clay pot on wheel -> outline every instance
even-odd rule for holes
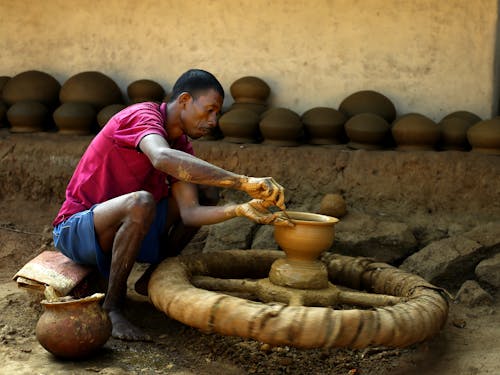
[[[348,146],[355,149],[361,149],[374,150],[383,148],[384,143],[390,131],[390,126],[385,119],[378,115],[371,113],[364,113],[353,116],[345,124],[345,130],[347,135],[350,140]]]
[[[396,110],[394,105],[391,100],[381,93],[371,90],[362,90],[354,93],[345,98],[340,104],[339,109],[342,112],[349,118],[362,113],[374,113],[384,118],[389,124],[396,118]]]
[[[7,112],[7,118],[10,125],[10,131],[13,133],[27,133],[43,131],[47,120],[49,116],[49,112],[46,106],[41,103],[33,101],[21,101],[12,105]]]
[[[264,139],[263,143],[278,146],[296,146],[300,144],[300,139],[303,135],[303,126],[298,114],[286,108],[271,108],[263,114],[259,125],[260,131]]]
[[[160,102],[164,99],[165,95],[165,91],[160,84],[152,80],[146,79],[142,79],[133,82],[127,86],[127,93],[132,103],[136,103],[148,101]]]
[[[238,79],[231,84],[230,89],[231,94],[236,102],[241,103],[253,103],[264,104],[267,100],[269,96],[270,92],[270,88],[268,84],[260,78],[252,76],[246,76]]]
[[[301,115],[301,120],[308,135],[308,143],[313,144],[322,145],[342,143],[342,137],[344,133],[344,124],[348,118],[342,113],[332,108],[324,107],[316,107],[308,110]]]
[[[467,138],[472,147],[472,151],[480,152],[487,154],[500,155],[500,117],[496,117],[492,119],[481,121],[468,129],[467,134]]]
[[[256,112],[245,109],[235,109],[223,114],[219,120],[219,126],[224,136],[225,141],[236,143],[256,143],[259,138],[259,121],[260,117]]]
[[[94,109],[90,104],[84,103],[64,103],[53,113],[53,117],[60,134],[86,135],[91,133],[96,120],[96,113]]]
[[[392,134],[397,146],[397,150],[433,150],[440,138],[440,130],[436,123],[427,117],[423,115],[415,113],[411,113],[401,117],[393,123]]]
[[[61,301],[51,302],[45,300],[41,302],[44,307],[44,311],[36,325],[36,336],[41,345],[48,351],[58,357],[64,358],[75,359],[87,357],[93,353],[106,343],[111,334],[112,326],[107,314],[102,309],[99,304],[100,300],[105,296],[102,294],[96,294],[81,299],[71,300],[65,300],[61,297]]]

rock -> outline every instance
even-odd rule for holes
[[[257,229],[253,237],[253,241],[251,245],[251,249],[279,249],[278,245],[274,239],[274,227],[271,225],[260,225]]]
[[[482,261],[476,266],[475,271],[476,276],[479,280],[500,289],[500,252],[492,257],[486,259]]]
[[[332,252],[353,256],[362,256],[374,258],[383,262],[391,263],[404,258],[416,248],[417,242],[407,225],[399,222],[381,221],[363,213],[355,212],[350,212],[335,226],[336,236],[332,248]]]
[[[449,286],[458,288],[463,282],[469,278],[473,278],[473,271],[478,259],[482,257],[484,249],[479,243],[463,236],[455,236],[433,242],[409,257],[401,264],[400,268],[402,269],[421,276],[430,282],[442,286]]]
[[[475,241],[479,243],[487,249],[489,253],[493,254],[494,253],[500,252],[500,222],[490,222],[485,224],[480,225],[469,231],[463,234],[463,236]]]
[[[234,218],[234,219],[216,224],[210,225],[208,236],[202,252],[207,252],[220,250],[237,249],[246,249],[250,248],[251,243],[254,230],[256,224],[245,218]]]
[[[318,213],[339,218],[343,217],[347,211],[346,207],[346,203],[343,197],[339,194],[326,194],[322,199],[320,204],[320,208]]]
[[[481,287],[477,281],[473,280],[466,280],[463,284],[457,293],[456,298],[458,302],[471,307],[483,305],[489,305],[494,301],[491,295],[483,289]]]

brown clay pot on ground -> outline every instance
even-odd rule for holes
[[[112,104],[123,104],[123,99],[122,94],[118,86],[111,78],[100,72],[92,71],[88,71],[79,73],[69,78],[62,86],[60,93],[60,101],[63,103],[77,103],[75,102],[87,103],[93,106],[97,112],[106,106]]]
[[[12,105],[7,112],[7,118],[10,125],[10,132],[15,133],[30,133],[43,131],[49,116],[49,112],[46,106],[39,102],[31,101],[19,101]]]
[[[381,93],[371,90],[363,90],[354,93],[345,98],[340,104],[339,109],[342,112],[349,118],[362,113],[374,113],[384,118],[389,124],[396,118],[396,110],[394,105],[390,99]]]
[[[235,109],[223,114],[219,120],[219,127],[224,136],[223,140],[235,143],[257,143],[260,137],[259,128],[259,123],[260,117],[256,112],[245,109]]]
[[[132,103],[136,103],[143,102],[147,101],[160,102],[164,99],[165,95],[165,91],[160,84],[152,80],[146,79],[141,79],[133,82],[128,85],[127,89],[127,93],[129,98]]]
[[[231,94],[235,101],[239,103],[253,103],[264,104],[267,100],[270,94],[270,87],[265,81],[260,78],[252,76],[246,76],[238,79],[231,84],[230,89]]]
[[[57,106],[59,98],[59,94],[61,87],[60,83],[53,77],[47,73],[34,70],[23,72],[13,77],[6,82],[2,91],[3,99],[7,104],[12,105],[21,101],[31,101],[38,102],[49,108]]]
[[[94,109],[90,104],[84,103],[64,103],[53,113],[53,117],[60,134],[87,135],[91,133],[96,120],[96,113]]]
[[[72,359],[78,359],[87,357],[103,346],[110,337],[112,328],[111,323],[107,315],[99,305],[99,301],[103,298],[103,294],[97,294],[80,299],[72,300],[65,300],[49,302],[45,300],[41,302],[44,307],[44,311],[36,325],[36,336],[41,345],[48,351],[58,357]]]
[[[253,111],[259,115],[263,113],[269,108],[267,104],[257,103],[243,103],[235,102],[230,106],[229,111],[236,109],[244,109]]]
[[[322,145],[342,143],[342,137],[344,133],[344,125],[347,119],[343,113],[332,108],[324,107],[316,107],[308,110],[301,115],[301,120],[308,135],[308,143],[313,144]]]
[[[342,195],[330,193],[325,195],[322,199],[320,203],[320,208],[318,213],[323,215],[332,216],[338,218],[342,218],[347,212],[347,206],[345,201]]]
[[[433,150],[440,138],[440,130],[437,124],[432,120],[421,114],[415,113],[411,113],[400,117],[399,119],[395,121],[392,127],[392,134],[397,146],[397,150]]]
[[[496,117],[491,119],[481,121],[469,128],[467,132],[467,138],[472,147],[472,151],[479,152],[487,154],[500,155],[500,117]]]
[[[112,104],[105,107],[98,112],[97,116],[97,120],[98,124],[101,128],[105,126],[111,117],[112,117],[117,113],[127,107],[123,104]]]
[[[351,117],[345,124],[345,130],[347,135],[350,140],[348,146],[355,149],[360,149],[373,150],[382,149],[390,131],[390,125],[385,119],[378,115],[371,113],[363,113]]]
[[[291,110],[286,108],[271,108],[262,115],[259,126],[262,135],[264,139],[263,143],[278,146],[296,146],[300,144],[300,140],[303,135],[303,126],[298,114]]]

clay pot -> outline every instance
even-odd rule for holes
[[[460,111],[456,111],[449,114],[445,116],[442,120],[446,120],[452,118],[458,118],[462,119],[466,121],[470,124],[473,125],[482,120],[480,117],[473,113],[468,111],[462,110]]]
[[[109,77],[102,73],[94,71],[87,71],[75,75],[69,78],[63,85],[60,91],[60,101],[63,103],[86,103],[92,105],[97,112],[106,106],[112,104],[123,104],[123,99],[122,94],[116,83]]]
[[[303,113],[301,120],[308,135],[308,142],[312,144],[324,145],[329,144],[337,144],[342,143],[342,138],[344,131],[344,124],[348,118],[342,113],[332,108],[324,107],[314,107]]]
[[[320,205],[319,213],[323,215],[332,216],[338,218],[343,217],[347,212],[347,208],[346,203],[342,195],[338,194],[326,194],[322,199]]]
[[[23,72],[6,81],[2,91],[3,99],[7,104],[12,105],[21,101],[31,101],[38,102],[49,108],[55,107],[58,103],[59,94],[61,86],[57,80],[49,74],[34,70]]]
[[[378,92],[370,90],[362,90],[354,93],[345,98],[340,104],[339,109],[342,112],[349,118],[362,113],[373,113],[378,115],[385,119],[389,124],[396,118],[396,110],[394,105],[391,100],[384,95]]]
[[[64,301],[49,302],[45,300],[41,302],[44,307],[44,311],[36,325],[36,336],[41,345],[48,351],[58,357],[64,358],[75,359],[87,357],[104,345],[110,336],[112,327],[108,315],[100,308],[99,301],[105,296],[102,294],[95,294],[86,298]]]
[[[286,108],[271,108],[262,114],[259,126],[262,135],[264,139],[264,143],[279,146],[296,146],[300,144],[300,139],[303,135],[303,126],[298,114]]]
[[[468,129],[467,134],[467,138],[472,147],[472,151],[488,154],[500,155],[500,117],[496,117],[491,119],[481,121]]]
[[[160,84],[152,80],[146,79],[142,79],[133,82],[127,86],[127,92],[128,96],[132,103],[136,103],[148,101],[160,102],[164,99],[165,95],[165,91]]]
[[[49,112],[46,106],[39,102],[31,101],[19,101],[12,105],[7,112],[7,118],[10,125],[10,131],[13,133],[27,133],[43,131],[46,123],[49,116]]]
[[[449,117],[444,119],[438,124],[441,132],[441,137],[440,148],[444,150],[465,150],[470,148],[467,138],[467,130],[473,125],[464,119],[459,117]]]
[[[397,150],[433,150],[440,138],[440,130],[436,123],[427,117],[423,115],[415,113],[411,113],[401,117],[393,123],[392,134],[397,146]]]
[[[53,114],[54,121],[59,130],[59,134],[87,135],[91,133],[96,120],[96,113],[94,109],[90,104],[84,103],[63,103]]]
[[[363,113],[351,117],[345,124],[345,130],[347,135],[350,140],[348,146],[355,149],[359,149],[374,150],[383,148],[385,142],[390,130],[390,125],[385,119],[378,115],[371,113]]]
[[[12,77],[4,76],[0,76],[0,99],[2,99],[3,91],[3,89],[5,85],[11,78]]]
[[[126,105],[122,104],[112,104],[105,107],[98,112],[97,116],[97,120],[98,124],[101,128],[105,126],[111,117],[112,117],[117,113],[126,108]]]
[[[265,104],[270,94],[270,88],[268,84],[260,78],[252,76],[246,76],[238,79],[231,84],[230,89],[231,94],[235,101],[239,103],[252,103]]]
[[[225,141],[236,143],[256,143],[259,139],[259,123],[260,117],[256,112],[245,109],[235,109],[223,114],[219,120],[219,126],[224,136]]]
[[[6,125],[6,120],[7,106],[4,102],[0,100],[0,127]]]
[[[230,106],[229,111],[231,111],[235,109],[244,109],[253,111],[259,115],[263,114],[267,109],[268,111],[268,106],[267,104],[257,103],[240,103],[235,102]]]

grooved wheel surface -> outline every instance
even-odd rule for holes
[[[272,262],[284,256],[282,251],[266,250],[230,250],[170,258],[161,263],[152,275],[148,289],[150,298],[155,307],[174,319],[208,333],[215,332],[219,334],[249,338],[273,345],[287,345],[301,348],[338,347],[361,348],[372,346],[403,347],[429,339],[440,331],[446,321],[448,313],[448,303],[441,289],[432,285],[420,277],[368,258],[356,258],[328,253],[321,258],[326,267],[332,284],[351,288],[346,294],[349,305],[357,305],[356,301],[374,300],[375,305],[363,304],[363,308],[331,306],[320,307],[270,301],[265,303],[235,296],[223,291],[228,286],[231,292],[247,292],[251,294],[259,287],[258,279],[266,279]],[[204,280],[209,280],[208,284],[222,287],[220,291],[207,290],[192,284],[203,285]],[[380,301],[390,301],[384,306]]]

